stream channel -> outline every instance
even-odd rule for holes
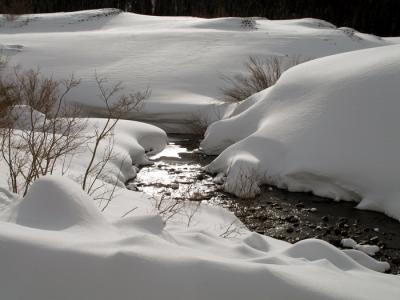
[[[341,249],[341,239],[349,237],[361,244],[372,244],[380,246],[380,251],[374,256],[377,260],[386,261],[392,266],[388,273],[400,274],[400,223],[380,213],[359,210],[355,209],[356,203],[346,202],[336,202],[328,199],[315,196],[310,193],[296,193],[290,192],[266,185],[262,187],[262,193],[254,199],[239,199],[222,191],[221,187],[213,182],[213,178],[201,169],[216,157],[204,155],[197,150],[200,140],[198,136],[190,135],[169,135],[169,144],[163,152],[151,158],[155,164],[142,168],[134,182],[139,190],[151,195],[162,195],[176,199],[198,201],[212,205],[221,206],[233,212],[244,224],[250,230],[292,243],[309,238],[316,238],[324,240]]]

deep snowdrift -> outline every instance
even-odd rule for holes
[[[316,240],[306,240],[293,245],[253,233],[235,241],[216,237],[213,232],[167,229],[158,216],[134,216],[111,220],[100,213],[90,198],[74,183],[63,177],[45,177],[36,182],[26,197],[2,214],[0,224],[1,256],[0,282],[1,298],[38,300],[47,299],[164,299],[168,300],[185,299],[247,299],[250,294],[252,299],[335,299],[397,299],[400,292],[400,278],[371,271],[361,266],[343,252],[324,242]],[[361,252],[356,252],[359,260],[375,268],[383,270],[387,265],[374,262]],[[130,192],[129,196],[135,198],[136,193]]]
[[[292,191],[311,191],[318,195],[339,199],[360,201],[358,208],[380,211],[400,220],[400,195],[398,171],[400,167],[398,156],[400,152],[399,116],[400,110],[400,47],[396,45],[336,55],[312,61],[298,66],[286,72],[275,86],[254,96],[258,100],[246,110],[231,118],[213,124],[208,130],[201,146],[207,153],[217,153],[225,149],[219,157],[207,167],[209,171],[227,173],[225,189],[236,194],[251,196],[257,192],[258,187],[257,183],[272,183]]]
[[[72,73],[83,80],[81,86],[71,95],[70,99],[88,105],[93,113],[93,107],[102,107],[102,102],[97,99],[97,89],[94,79],[95,71],[102,76],[109,78],[111,82],[123,81],[129,89],[143,90],[150,86],[152,93],[141,115],[132,115],[132,118],[138,118],[159,124],[171,131],[191,130],[190,125],[194,118],[215,119],[220,114],[215,112],[214,105],[218,106],[222,115],[226,106],[215,100],[222,98],[221,88],[225,83],[220,74],[230,75],[244,70],[243,63],[247,61],[249,56],[299,56],[306,59],[366,48],[387,45],[395,42],[369,35],[336,28],[327,22],[312,19],[273,21],[262,19],[254,19],[254,27],[245,26],[240,18],[204,19],[188,17],[157,17],[123,13],[113,10],[94,10],[80,12],[30,15],[21,17],[14,22],[0,21],[0,39],[8,54],[10,65],[18,64],[25,68],[39,68],[44,73],[59,78],[69,77]]]

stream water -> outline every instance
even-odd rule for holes
[[[341,248],[341,239],[350,237],[360,244],[374,244],[379,246],[380,250],[374,257],[379,260],[388,261],[391,266],[390,273],[400,274],[400,222],[375,212],[356,210],[355,203],[345,202],[335,202],[329,199],[318,197],[308,193],[293,193],[267,185],[262,187],[262,193],[254,199],[248,200],[239,199],[222,191],[221,187],[213,182],[213,178],[201,169],[216,157],[205,155],[198,151],[199,137],[191,135],[171,135],[169,144],[163,152],[151,158],[155,164],[141,168],[135,181],[137,188],[150,195],[162,195],[179,200],[201,201],[208,204],[221,206],[232,211],[250,230],[292,243],[307,238],[317,238],[322,239],[336,246]]]

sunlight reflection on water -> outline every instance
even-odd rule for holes
[[[182,153],[191,153],[185,148],[177,145],[171,144],[170,144],[166,146],[166,147],[163,151],[155,155],[150,157],[150,159],[154,160],[158,159],[162,157],[176,158],[180,159],[181,158],[179,154]]]

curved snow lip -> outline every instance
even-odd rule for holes
[[[274,87],[253,96],[259,98],[254,104],[231,118],[217,122],[210,126],[201,145],[206,153],[214,153],[223,152],[206,169],[212,173],[222,173],[226,176],[228,184],[223,185],[227,191],[239,195],[242,191],[241,186],[250,185],[235,174],[240,174],[240,169],[251,168],[255,185],[269,183],[294,191],[310,191],[317,195],[331,198],[335,200],[350,200],[359,202],[358,208],[378,211],[400,220],[400,207],[397,171],[400,167],[398,157],[400,146],[398,135],[400,104],[398,100],[400,73],[400,45],[392,45],[346,53],[318,59],[301,64],[285,72]],[[249,190],[249,196],[254,196],[256,188]],[[240,164],[232,164],[240,159]]]

